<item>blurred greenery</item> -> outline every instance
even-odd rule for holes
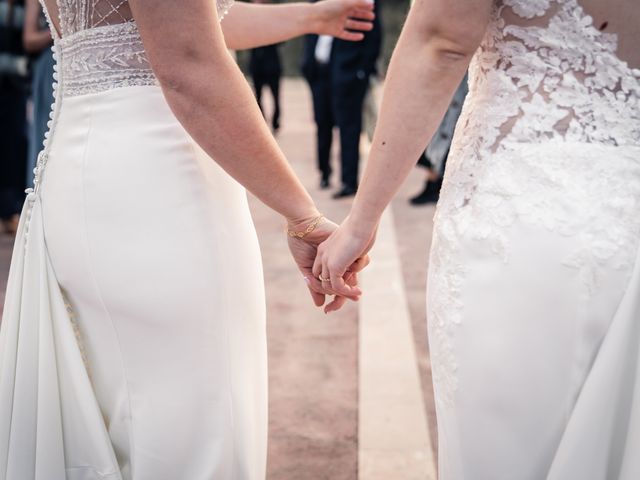
[[[384,75],[392,52],[405,19],[410,4],[410,0],[379,0],[379,5],[383,31],[383,45],[382,54],[380,60],[380,72]],[[300,67],[303,45],[303,38],[299,38],[280,44],[280,50],[285,76],[300,76]],[[237,53],[240,66],[246,74],[249,56],[249,51],[241,51]],[[284,0],[276,3],[284,3],[290,0]]]

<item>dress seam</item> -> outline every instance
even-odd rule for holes
[[[87,194],[85,186],[85,177],[88,153],[90,149],[90,139],[93,129],[94,106],[92,102],[89,118],[89,128],[82,160],[81,186],[82,198],[82,222],[85,244],[86,244],[87,268],[96,292],[100,305],[107,316],[110,322],[116,338],[117,345],[120,355],[120,361],[126,387],[127,402],[129,411],[129,420],[131,427],[129,433],[130,450],[129,455],[130,467],[132,474],[134,470],[133,460],[135,456],[132,453],[135,447],[134,438],[134,429],[133,414],[128,377],[123,358],[120,336],[114,322],[111,314],[106,306],[99,283],[95,274],[91,254],[91,248],[88,223],[87,220]]]
[[[235,421],[234,401],[231,369],[231,359],[229,334],[228,315],[229,317],[228,299],[226,295],[221,299],[225,308],[222,316],[224,325],[225,343],[226,369],[228,388],[228,395],[232,440],[232,455],[233,461],[231,467],[231,479],[235,479],[236,465],[239,463],[237,454],[238,450],[236,443],[237,439]],[[189,145],[192,155],[200,174],[206,178],[206,172],[202,171],[198,163],[198,158],[200,157],[200,153],[196,147],[196,141],[186,132],[189,137]],[[206,155],[210,161],[215,162],[215,160],[202,150]],[[202,205],[208,200],[205,198],[201,203]]]

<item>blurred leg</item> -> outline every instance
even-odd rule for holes
[[[347,85],[338,86],[333,97],[336,122],[340,130],[341,154],[341,175],[343,186],[348,188],[356,189],[358,185],[359,153],[359,146],[362,127],[362,110],[368,83],[368,80],[358,80]]]
[[[280,74],[274,74],[269,79],[269,86],[273,96],[274,102],[274,111],[272,121],[272,125],[274,130],[278,130],[280,126],[280,116],[281,112],[280,103]]]
[[[256,73],[252,73],[252,77],[257,103],[264,116],[264,110],[262,104],[262,91],[265,84],[265,79],[260,75]]]
[[[320,73],[311,86],[313,98],[314,112],[314,116],[317,128],[317,147],[318,167],[321,173],[323,180],[328,180],[332,172],[330,161],[330,154],[331,150],[334,121],[334,115],[332,106],[331,89],[328,73],[326,70],[320,70]]]

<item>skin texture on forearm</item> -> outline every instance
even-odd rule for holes
[[[392,58],[387,75],[381,108],[367,167],[349,219],[355,227],[363,232],[372,232],[382,213],[405,179],[438,127],[480,41],[488,24],[491,4],[490,0],[418,0],[413,6]]]
[[[297,178],[269,130],[257,105],[254,97],[244,77],[231,57],[227,55],[224,64],[216,64],[214,70],[202,65],[191,65],[189,79],[180,86],[165,88],[165,96],[176,116],[202,148],[231,175],[262,201],[291,221],[303,220],[317,213],[312,200]]]
[[[273,5],[274,4],[265,5],[236,2],[222,21],[221,26],[227,47],[234,50],[248,49],[271,44],[279,43],[313,31],[312,3],[293,3]]]
[[[23,43],[25,50],[29,53],[38,53],[52,45],[52,38],[49,30],[41,30],[26,33],[26,30],[23,35]]]
[[[227,51],[213,3],[208,0],[185,0],[181,2],[166,2],[162,0],[132,0],[130,4],[138,25],[152,67],[163,89],[167,102],[179,121],[196,142],[231,175],[262,201],[292,222],[300,221],[317,214],[313,201],[295,175],[268,129],[246,80]],[[200,33],[196,41],[193,35],[194,31]]]
[[[371,30],[374,17],[372,0],[324,0],[316,3],[293,3],[260,5],[237,2],[224,19],[221,25],[227,47],[231,49],[247,49],[281,42],[306,33],[324,34],[350,41],[362,40],[365,32]]]

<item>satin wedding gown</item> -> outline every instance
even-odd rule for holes
[[[126,0],[46,0],[54,31],[58,84],[49,135],[38,161],[35,190],[28,194],[13,255],[0,338],[0,480],[264,480],[266,464],[267,390],[265,312],[261,259],[244,189],[199,148],[172,114],[152,72]],[[217,6],[221,17],[230,5],[226,0]]]
[[[631,12],[612,4],[607,18],[595,25],[588,9],[608,10],[608,5],[596,0],[503,0],[495,3],[489,29],[469,68],[469,92],[455,135],[436,218],[428,286],[428,318],[439,435],[439,467],[441,480],[638,480],[640,474],[640,72],[624,61],[617,44],[637,47],[640,37],[637,23],[632,30],[615,30]]]

